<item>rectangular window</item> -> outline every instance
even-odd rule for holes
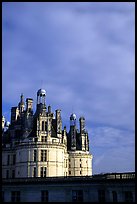
[[[43,142],[47,142],[47,137],[45,136],[41,136],[41,141]]]
[[[69,171],[69,175],[71,175],[71,171]]]
[[[9,176],[9,170],[6,170],[6,177],[8,180]]]
[[[81,168],[81,164],[80,162],[80,166]]]
[[[125,202],[133,202],[133,196],[131,191],[126,191],[125,194]]]
[[[46,167],[44,167],[44,177],[46,177]]]
[[[36,177],[36,167],[34,167],[33,170],[33,177]]]
[[[11,194],[11,202],[20,202],[20,191],[12,191]]]
[[[41,141],[44,142],[44,136],[41,136]]]
[[[46,177],[46,167],[41,167],[41,177]]]
[[[15,165],[16,161],[16,154],[14,154],[13,157],[13,165]]]
[[[117,202],[117,192],[116,191],[112,191],[113,202]]]
[[[41,191],[41,202],[48,202],[48,191],[46,189],[45,191]]]
[[[83,202],[83,190],[72,190],[72,202]]]
[[[44,131],[44,121],[42,121],[42,131]]]
[[[15,170],[12,170],[12,178],[15,178]]]
[[[45,122],[45,131],[47,131],[47,122]]]
[[[105,190],[98,190],[98,198],[99,202],[105,202]]]
[[[41,150],[41,161],[47,161],[47,150]]]
[[[2,202],[4,202],[4,191],[2,191]]]
[[[37,150],[34,150],[34,162],[36,162],[37,154]]]
[[[41,177],[43,177],[43,167],[41,167]]]
[[[7,165],[11,164],[10,163],[10,155],[8,155],[7,158]]]

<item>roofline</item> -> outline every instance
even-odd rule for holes
[[[99,181],[104,182],[123,182],[121,181],[125,182],[125,180],[128,181],[135,181],[135,172],[127,172],[125,173],[113,173],[101,174],[90,176],[68,176],[50,177],[43,178],[39,177],[20,178],[8,179],[2,179],[2,181],[3,185],[10,184],[29,184],[33,183],[39,184],[44,183],[42,184],[49,183],[73,183],[73,182],[77,183],[81,182],[85,183],[95,183]]]

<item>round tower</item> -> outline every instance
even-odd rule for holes
[[[39,89],[37,92],[37,112],[38,114],[41,113],[45,114],[46,110],[46,101],[45,103],[46,95],[46,91],[43,89]]]
[[[70,117],[70,126],[76,126],[76,116],[73,112]]]
[[[46,91],[43,89],[39,89],[37,92],[37,104],[43,103],[41,104],[45,105],[45,103]]]

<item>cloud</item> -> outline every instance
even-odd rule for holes
[[[134,132],[126,130],[117,129],[112,127],[93,127],[90,131],[90,148],[93,155],[93,168],[94,172],[99,173],[100,171],[105,172],[119,172],[124,170],[126,172],[130,171],[134,171],[135,165],[135,150],[134,143],[135,139]]]

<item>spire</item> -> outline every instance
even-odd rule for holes
[[[20,102],[23,103],[24,103],[24,97],[22,92],[21,94],[21,98]]]
[[[23,93],[21,93],[20,100],[19,105],[18,103],[19,111],[21,114],[24,110],[25,106]]]

